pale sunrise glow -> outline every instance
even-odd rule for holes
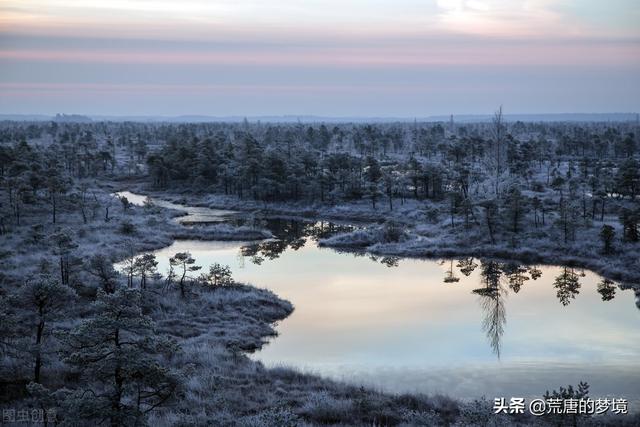
[[[502,102],[513,112],[556,112],[633,111],[639,109],[640,41],[640,6],[631,0],[608,1],[606,8],[598,1],[519,0],[513,1],[488,0],[316,1],[148,1],[5,0],[0,2],[0,111],[5,112],[39,112],[80,111],[99,114],[286,114],[415,116],[445,113],[481,113]],[[120,93],[120,102],[86,102],[82,84],[103,88],[141,88],[166,104],[153,103],[152,112],[146,100]],[[165,95],[176,88],[193,86],[218,87],[227,86],[226,95],[210,99],[210,90],[181,96],[178,105]],[[36,87],[76,84],[66,93],[51,94],[35,105],[31,94]],[[476,88],[463,100],[455,94],[471,86]],[[367,99],[377,94],[385,101],[373,106]],[[345,88],[344,93],[323,94],[327,88]],[[405,89],[409,84],[417,87],[413,93]],[[496,95],[496,85],[504,90]]]

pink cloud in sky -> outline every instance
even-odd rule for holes
[[[135,93],[177,93],[228,92],[234,93],[241,92],[269,91],[276,92],[351,92],[355,93],[364,91],[387,92],[422,92],[457,91],[472,92],[475,88],[471,85],[455,85],[445,86],[437,84],[430,85],[424,84],[419,85],[411,84],[374,85],[368,84],[352,85],[340,84],[290,84],[286,85],[280,84],[147,84],[84,83],[24,83],[0,83],[0,94],[6,95],[17,96],[27,93],[36,93],[58,95],[71,92],[80,93],[112,93],[116,92]],[[499,90],[503,87],[496,85],[484,85],[481,90]]]
[[[440,44],[392,47],[322,48],[255,49],[239,51],[221,51],[209,50],[191,52],[173,50],[153,51],[113,50],[48,49],[0,50],[0,59],[24,61],[90,63],[159,64],[221,64],[252,65],[313,66],[330,64],[338,66],[402,66],[455,65],[606,65],[640,65],[640,45],[623,41],[592,44],[579,43],[497,44],[482,45],[468,44]]]

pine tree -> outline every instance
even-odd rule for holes
[[[112,260],[102,254],[96,254],[89,258],[86,264],[85,269],[88,273],[98,278],[103,290],[108,293],[111,293],[115,291],[117,284],[118,274],[114,268]]]
[[[187,274],[189,272],[194,272],[201,269],[201,267],[195,265],[195,260],[189,252],[181,252],[177,253],[172,257],[169,260],[171,267],[177,267],[182,270],[179,282],[179,286],[181,293],[181,297],[184,298],[186,297],[186,288],[188,279]]]
[[[215,287],[220,286],[229,286],[234,284],[231,271],[229,266],[224,266],[218,263],[215,263],[210,266],[208,274],[203,274],[204,281],[211,286]]]
[[[69,412],[83,420],[92,420],[99,424],[107,420],[112,426],[140,424],[145,414],[168,401],[175,393],[179,385],[178,376],[161,362],[179,349],[173,340],[159,338],[154,332],[154,324],[150,318],[141,313],[141,292],[137,290],[123,288],[109,294],[99,290],[96,301],[92,305],[95,314],[70,332],[62,335],[64,361],[81,371],[86,384],[75,392],[69,400]]]
[[[135,258],[133,265],[134,274],[140,276],[140,288],[145,290],[146,286],[147,278],[157,272],[157,268],[158,262],[154,254],[147,253]]]
[[[611,226],[606,224],[601,227],[600,236],[603,242],[603,252],[606,254],[610,254],[613,250],[613,242],[615,235],[615,229]]]
[[[627,208],[623,208],[620,214],[620,221],[623,227],[623,240],[630,242],[638,242],[640,239],[640,210],[634,210]]]
[[[62,284],[58,280],[46,275],[39,275],[28,280],[19,288],[14,296],[15,305],[24,308],[20,312],[20,324],[28,329],[30,336],[34,331],[35,339],[29,349],[34,359],[34,382],[39,383],[45,350],[45,342],[50,333],[49,323],[60,315],[77,296],[71,288]]]
[[[62,229],[51,235],[50,238],[53,242],[54,253],[59,256],[60,272],[62,284],[69,284],[70,278],[70,272],[71,258],[74,250],[78,247],[73,238],[73,233],[67,229]]]
[[[373,208],[376,209],[376,203],[379,193],[378,185],[380,180],[382,177],[382,171],[379,164],[377,160],[371,156],[366,157],[365,170],[365,177],[368,184],[369,193],[371,198]]]

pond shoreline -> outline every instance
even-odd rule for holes
[[[369,425],[376,420],[388,418],[391,413],[390,419],[419,419],[425,416],[433,419],[454,421],[458,416],[463,401],[443,396],[428,396],[420,394],[398,394],[381,392],[370,387],[355,385],[286,367],[265,368],[261,362],[249,359],[246,355],[242,358],[225,350],[218,349],[223,341],[220,335],[229,322],[223,322],[214,333],[203,330],[201,335],[180,337],[179,341],[187,350],[181,357],[187,364],[196,361],[198,375],[217,377],[209,372],[222,369],[229,391],[236,394],[237,382],[232,377],[251,378],[256,376],[261,388],[266,386],[270,389],[278,386],[282,395],[283,386],[296,402],[291,408],[266,408],[256,416],[270,420],[299,419],[297,413],[323,424],[322,418],[326,416],[325,411],[333,411],[333,408],[325,408],[325,400],[330,403],[351,403],[351,399],[376,401],[380,408],[371,407],[370,412],[361,413],[353,408],[352,412],[333,416],[369,420],[355,425]],[[239,334],[234,348],[248,354],[260,349],[269,342],[264,339],[274,338],[278,335],[273,326],[290,315],[294,311],[294,306],[271,291],[253,286],[240,284],[239,289],[248,296],[255,295],[257,300],[267,300],[261,307],[265,310],[250,314],[264,323],[257,328],[257,333]],[[212,226],[190,227],[174,220],[186,214],[178,211],[162,207],[156,207],[154,212],[166,219],[154,224],[155,238],[153,243],[146,241],[136,247],[136,255],[168,248],[177,240],[260,241],[265,239],[245,239],[241,238],[219,239],[214,235],[198,239],[197,234]],[[198,395],[198,401],[187,404],[187,408],[196,407],[199,401],[207,413],[210,409],[203,402],[209,399],[213,389],[225,393],[225,388],[217,389],[220,385],[216,383],[210,390],[200,385],[193,389],[187,387],[188,393]],[[170,425],[177,415],[160,407],[151,420],[159,425]],[[207,366],[209,356],[204,356],[205,361],[199,361],[203,352],[211,351],[203,348],[203,340],[206,345],[213,347],[216,358],[221,360],[222,368]],[[234,310],[239,311],[242,319],[236,327],[241,330],[246,329],[242,324],[249,316],[243,312],[257,308],[250,306],[225,307],[235,317]],[[102,189],[112,194],[130,189],[103,184]],[[113,251],[114,262],[122,262],[129,254]],[[180,320],[180,328],[190,328],[188,317]],[[166,330],[161,320],[159,329],[172,336],[173,325]],[[236,425],[237,417],[225,421],[225,425]],[[157,197],[157,195],[141,191],[134,194]],[[124,215],[123,219],[138,217],[134,211],[132,215]],[[136,211],[143,212],[145,208],[133,205]],[[243,406],[250,397],[243,394]],[[211,418],[207,417],[200,421],[207,424]],[[248,420],[255,415],[243,414]],[[241,407],[235,409],[245,412],[247,408]],[[277,310],[269,309],[270,306],[277,306]],[[162,237],[157,234],[159,225]],[[483,412],[489,408],[477,408]],[[220,291],[230,290],[233,288],[224,288]],[[265,394],[259,395],[260,401]]]
[[[469,405],[478,405],[477,401],[473,403],[438,396],[432,397],[410,394],[399,396],[353,385],[345,384],[341,382],[314,375],[298,372],[294,369],[273,368],[269,369],[261,367],[259,373],[269,379],[264,381],[288,384],[293,381],[292,390],[299,389],[303,383],[306,393],[326,393],[321,390],[330,390],[326,399],[351,399],[355,396],[361,395],[378,402],[390,411],[395,412],[408,410],[405,400],[410,396],[417,401],[425,402],[418,405],[422,409],[410,417],[437,417],[433,419],[447,419],[454,420],[461,409],[469,410]],[[176,201],[180,201],[177,196],[172,197],[166,193],[149,192],[139,188],[133,188],[120,185],[109,186],[111,191],[126,190],[138,191],[151,196]],[[171,228],[170,237],[174,240],[183,240],[182,235],[175,232],[174,228],[190,229],[184,225],[169,221],[166,225],[167,231]],[[210,226],[203,227],[192,227],[193,231],[186,234],[184,239],[195,239],[192,235],[205,230]],[[215,206],[246,212],[257,212],[250,208],[240,209],[239,205],[229,205]],[[518,425],[527,424],[527,418],[521,420],[507,419],[503,425]],[[243,372],[247,367],[238,369],[234,362],[227,367],[229,374],[236,375],[232,372]],[[313,219],[306,215],[302,216],[298,213],[289,209],[287,217],[294,218]],[[145,248],[144,250],[154,250],[168,246],[172,242],[168,243]],[[485,401],[481,406],[473,409],[482,412],[491,408],[481,407],[489,403]],[[362,252],[363,248],[349,247],[347,252]],[[177,216],[169,210],[161,209],[170,216]],[[212,235],[204,240],[221,240]],[[368,420],[371,414],[362,414],[360,416]],[[201,207],[209,207],[203,202],[197,205]],[[250,364],[263,365],[254,361],[249,361]],[[370,253],[376,253],[378,250],[365,250]],[[411,255],[410,258],[422,258],[418,255]],[[373,419],[382,419],[377,415],[373,414]],[[294,413],[301,414],[299,406]],[[330,219],[322,216],[314,218]],[[250,287],[257,291],[261,289]],[[265,337],[273,335],[266,333]],[[308,384],[313,384],[310,390]],[[271,294],[279,299],[276,294]],[[261,214],[264,210],[258,210]],[[255,346],[254,350],[261,346]],[[453,252],[448,255],[455,255]],[[167,242],[163,238],[163,243]],[[443,256],[444,254],[433,256]],[[290,386],[284,385],[285,388]]]
[[[590,270],[608,279],[618,281],[621,289],[633,289],[640,293],[640,254],[636,254],[635,260],[633,254],[617,253],[603,260],[603,255],[594,250],[585,252],[583,248],[575,245],[560,246],[550,238],[530,238],[516,246],[501,244],[495,245],[482,243],[488,236],[478,235],[472,236],[477,243],[470,245],[468,241],[463,241],[465,230],[461,227],[460,233],[437,224],[425,230],[408,229],[408,239],[402,242],[386,242],[373,239],[365,245],[359,242],[348,242],[349,233],[345,233],[345,240],[337,244],[336,239],[324,239],[319,242],[320,246],[329,247],[347,252],[365,252],[374,255],[432,259],[436,258],[462,256],[484,257],[523,262],[528,264],[563,265]],[[379,228],[385,220],[392,220],[408,227],[414,212],[409,211],[409,215],[403,217],[402,212],[392,212],[372,211],[358,204],[355,218],[349,218],[349,208],[342,212],[336,212],[334,207],[303,204],[261,203],[251,200],[242,200],[232,197],[213,195],[181,194],[175,192],[157,191],[146,188],[146,182],[132,182],[130,186],[117,182],[115,187],[142,193],[171,202],[196,207],[206,207],[214,209],[231,209],[243,212],[275,217],[286,217],[294,219],[338,221],[367,228]],[[451,244],[442,244],[448,240]],[[597,232],[593,237],[597,239]]]

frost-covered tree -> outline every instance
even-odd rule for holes
[[[33,382],[40,382],[43,362],[43,356],[46,352],[45,342],[50,333],[50,323],[67,310],[76,298],[75,292],[67,286],[62,284],[57,280],[47,275],[41,275],[28,279],[16,292],[13,299],[15,304],[24,309],[19,311],[21,325],[27,328],[29,336],[34,337],[32,345],[29,345],[28,351],[33,356],[34,372]]]
[[[620,221],[623,227],[623,240],[630,242],[638,242],[640,239],[640,208],[637,209],[623,208],[620,214]]]
[[[193,265],[195,264],[195,260],[189,252],[179,252],[169,259],[170,265],[179,269],[180,271],[180,278],[178,283],[180,290],[182,299],[186,297],[186,289],[188,277],[188,273],[197,271],[201,269],[201,266]]]
[[[613,250],[613,243],[615,236],[615,229],[610,225],[606,224],[601,227],[600,233],[600,237],[603,243],[603,252],[606,254],[610,254]]]
[[[134,274],[140,277],[140,289],[146,289],[147,278],[151,276],[157,272],[157,268],[158,262],[154,254],[148,253],[142,255],[135,258],[133,265]]]
[[[45,173],[45,183],[48,195],[48,199],[51,207],[52,223],[56,225],[58,208],[59,206],[61,197],[66,194],[70,187],[70,183],[69,179],[61,168],[53,162],[50,163]]]
[[[115,291],[117,284],[118,272],[114,269],[112,260],[103,254],[98,253],[92,256],[88,259],[85,265],[85,270],[94,277],[98,278],[103,290],[108,293],[111,293]]]
[[[620,193],[630,197],[630,199],[634,200],[640,189],[640,163],[636,159],[630,158],[621,164],[616,179],[616,184]]]
[[[12,310],[13,306],[9,300],[9,298],[0,298],[0,325],[3,325],[0,329],[0,354],[6,356],[6,355],[15,353],[15,344],[14,346],[15,339],[21,335],[19,328],[20,323]],[[0,372],[4,370],[1,368]]]
[[[393,171],[385,170],[383,173],[383,179],[385,192],[388,199],[389,206],[389,210],[393,210],[393,197],[397,187],[397,182],[398,180],[396,175],[394,175]]]
[[[559,204],[559,214],[556,222],[563,235],[563,240],[565,244],[571,241],[575,240],[576,232],[578,226],[579,208],[574,202],[567,200],[567,198],[561,196]]]
[[[501,105],[495,113],[492,121],[491,134],[493,146],[496,178],[495,183],[496,196],[499,194],[499,178],[502,173],[502,165],[506,156],[504,143],[506,134],[506,127],[504,123],[503,112],[502,106]]]
[[[228,286],[234,284],[231,270],[228,266],[224,266],[218,263],[215,263],[210,266],[208,273],[204,274],[204,281],[209,285],[214,287],[221,286]]]
[[[130,209],[132,204],[131,203],[126,196],[119,196],[118,198],[121,203],[123,210],[125,213]]]
[[[84,225],[88,223],[88,213],[89,209],[93,209],[95,213],[96,204],[95,201],[90,199],[88,193],[89,185],[85,182],[83,182],[78,185],[76,189],[70,196],[71,202],[78,207],[82,217]]]
[[[498,215],[499,211],[498,206],[496,200],[490,199],[481,203],[481,205],[484,209],[485,221],[492,245],[496,243],[496,235],[497,233],[499,220]]]
[[[124,259],[123,264],[122,272],[126,274],[127,280],[127,287],[133,287],[133,282],[134,276],[136,272],[136,264],[135,266],[136,258],[136,249],[133,240],[129,239],[125,243],[126,251],[127,249],[128,256]]]
[[[506,193],[505,202],[506,213],[507,219],[507,223],[511,232],[516,237],[521,230],[521,226],[522,220],[525,214],[526,200],[517,185],[511,185]]]
[[[534,213],[534,224],[537,229],[539,225],[539,218],[538,213],[540,210],[541,216],[541,221],[542,225],[545,225],[544,207],[542,202],[540,198],[536,196],[531,199],[531,205],[533,209]]]
[[[66,399],[72,416],[76,416],[83,420],[91,420],[98,424],[106,422],[113,426],[132,425],[141,425],[145,414],[166,403],[174,395],[180,384],[178,375],[166,366],[166,359],[179,350],[177,344],[171,340],[160,338],[154,333],[154,324],[150,318],[142,314],[140,290],[122,288],[111,294],[99,290],[96,301],[92,305],[94,315],[69,332],[62,335],[64,361],[82,372],[83,384]]]
[[[373,156],[369,156],[366,158],[365,169],[365,174],[366,180],[368,184],[368,192],[372,202],[372,206],[375,210],[379,192],[379,187],[378,189],[379,182],[382,177],[382,171],[378,162]]]
[[[545,400],[556,399],[563,401],[570,399],[579,400],[589,398],[589,383],[581,381],[575,389],[571,384],[566,387],[560,387],[558,391],[554,390],[551,393],[547,390],[543,396]],[[565,413],[563,410],[558,413],[553,411],[543,416],[543,419],[553,425],[557,425],[561,426],[568,425],[575,426],[582,425],[581,420],[588,419],[591,415],[587,413],[581,413],[578,411]]]
[[[53,244],[54,253],[59,256],[59,261],[61,280],[61,284],[69,284],[70,279],[71,261],[73,254],[73,252],[78,246],[74,239],[73,233],[68,229],[61,229],[51,235],[50,238]]]

